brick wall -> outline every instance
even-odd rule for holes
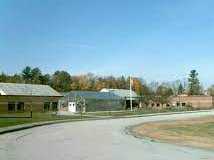
[[[211,96],[202,96],[204,95],[198,96],[188,96],[184,95],[186,96],[176,96],[171,98],[170,103],[173,105],[177,106],[179,102],[180,105],[184,104],[186,105],[190,105],[195,108],[202,108],[200,109],[212,108],[214,106],[213,103],[213,97]]]
[[[43,112],[44,110],[44,103],[47,102],[58,102],[58,101],[60,97],[38,97],[22,96],[0,96],[0,113],[7,113],[8,111],[8,102],[16,102],[14,103],[20,102],[24,102],[24,107],[26,112],[31,110],[31,104],[32,106],[32,111],[37,112]]]

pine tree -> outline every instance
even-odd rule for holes
[[[189,84],[189,95],[200,95],[201,93],[201,89],[200,82],[198,78],[198,74],[196,70],[192,70],[190,73],[188,80]]]
[[[178,94],[183,94],[184,92],[184,88],[182,84],[180,83],[178,87]]]

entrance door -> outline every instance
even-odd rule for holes
[[[68,111],[74,113],[76,112],[76,102],[68,102]]]

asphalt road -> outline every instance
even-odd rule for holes
[[[164,120],[183,119],[181,118],[195,117],[209,115],[214,115],[214,111],[211,112],[195,113],[161,116],[122,119],[104,120],[77,122],[58,124],[34,128],[2,135],[0,137],[0,160],[214,160],[214,152],[198,149],[179,146],[163,143],[154,142],[147,139],[139,139],[126,133],[124,129],[128,126],[146,122]]]

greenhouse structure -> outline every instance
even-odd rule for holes
[[[129,90],[115,89],[107,90],[101,90],[100,92],[96,91],[72,91],[67,93],[63,93],[64,97],[60,99],[60,110],[63,111],[77,112],[82,111],[86,112],[101,111],[111,111],[124,110],[129,108],[130,102],[130,92]],[[133,104],[134,106],[138,105],[138,97],[136,93],[132,91],[131,93]]]

